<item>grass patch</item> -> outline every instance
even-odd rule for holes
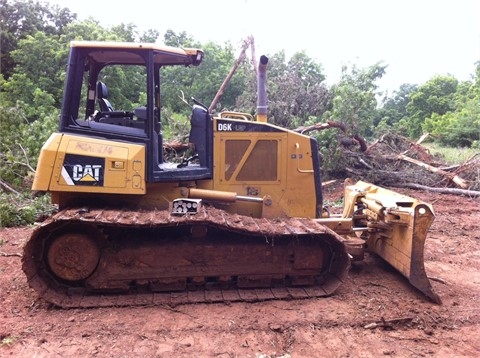
[[[430,143],[423,145],[429,149],[430,153],[435,156],[440,156],[445,162],[447,164],[451,165],[462,164],[474,155],[480,153],[480,149],[468,148],[458,148],[446,147],[442,146],[437,143]]]

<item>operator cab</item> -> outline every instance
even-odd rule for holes
[[[172,66],[186,67],[199,65],[203,58],[203,51],[196,49],[182,49],[152,44],[74,41],[71,45],[62,111],[60,128],[61,132],[79,134],[94,137],[140,144],[146,147],[147,182],[153,182],[207,179],[212,178],[213,159],[212,154],[213,127],[211,117],[206,107],[197,102],[193,106],[190,117],[191,129],[189,139],[195,154],[179,163],[169,163],[164,158],[162,124],[161,117],[162,109],[160,101],[162,89],[169,84],[164,85],[162,74],[172,72]]]

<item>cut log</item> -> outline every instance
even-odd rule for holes
[[[409,157],[403,154],[399,154],[396,158],[415,164],[424,168],[434,173],[440,174],[441,175],[452,181],[462,188],[463,189],[464,189],[468,188],[468,184],[463,179],[456,175],[451,173],[446,172],[440,169],[415,159]]]
[[[343,123],[332,121],[328,121],[324,123],[317,123],[313,125],[307,126],[302,126],[295,129],[293,130],[296,132],[303,134],[305,134],[311,131],[316,130],[322,130],[330,128],[337,128],[344,132],[346,131],[345,125]]]
[[[480,197],[480,191],[476,191],[463,189],[453,188],[438,188],[430,187],[414,183],[399,183],[394,186],[416,189],[419,189],[433,192],[446,194],[463,195],[471,197]]]

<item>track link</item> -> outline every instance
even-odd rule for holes
[[[254,218],[229,213],[213,207],[203,206],[198,214],[180,216],[172,215],[167,211],[135,211],[129,210],[72,208],[61,211],[38,226],[24,248],[23,269],[27,277],[29,285],[45,300],[62,308],[124,306],[165,305],[173,306],[183,304],[245,301],[250,302],[279,299],[300,299],[326,296],[331,295],[344,280],[348,272],[350,261],[342,238],[326,227],[310,219],[294,218],[281,218],[276,219]],[[230,250],[242,246],[242,253],[248,252],[253,242],[259,247],[265,247],[269,250],[279,243],[288,242],[287,248],[276,248],[282,257],[291,243],[299,243],[314,242],[321,243],[325,256],[321,271],[313,274],[308,270],[307,278],[312,278],[315,284],[289,283],[272,285],[268,287],[243,287],[239,284],[234,285],[216,284],[210,287],[208,283],[164,292],[165,288],[158,290],[150,290],[151,286],[133,286],[122,289],[112,289],[102,283],[114,281],[108,268],[119,264],[115,261],[109,261],[108,257],[121,240],[122,233],[129,232],[138,233],[139,239],[128,239],[128,245],[138,240],[143,251],[142,241],[148,233],[155,233],[155,238],[148,238],[152,243],[162,239],[158,233],[173,232],[182,229],[193,232],[197,228],[206,228],[210,231],[220,230],[221,234],[216,239],[230,243],[231,237],[242,238],[239,246],[226,246]],[[59,279],[54,273],[58,258],[49,258],[47,251],[52,247],[51,238],[66,228],[73,228],[77,229],[88,228],[87,233],[92,228],[103,235],[92,235],[108,249],[103,249],[97,268],[93,267],[93,274],[87,273],[89,277],[72,284],[67,280]],[[69,278],[71,273],[69,266],[78,265],[88,265],[74,256],[68,256],[67,265],[63,259],[60,264],[67,267],[64,277]],[[307,254],[302,254],[306,262],[295,263],[291,266],[304,266],[309,269],[308,247]],[[199,265],[188,271],[190,276],[204,267]],[[138,278],[132,281],[141,282],[144,278],[141,271]],[[247,272],[243,275],[248,279],[252,274]],[[216,250],[216,246],[209,242],[212,250]],[[148,266],[146,259],[141,265]],[[62,252],[62,246],[55,251]],[[195,249],[200,250],[202,246],[198,245]],[[113,243],[107,242],[107,236]],[[277,277],[275,272],[270,276]]]

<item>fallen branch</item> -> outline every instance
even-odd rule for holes
[[[411,152],[415,152],[422,160],[426,161],[431,157],[430,153],[425,148],[421,146],[421,143],[428,137],[428,133],[425,134],[415,142],[413,142],[409,139],[403,136],[386,133],[379,138],[366,148],[365,152],[369,153],[376,147],[381,143],[388,147],[391,152],[401,153],[402,155],[406,155]]]
[[[360,147],[360,149],[362,152],[366,152],[368,148],[366,142],[364,138],[357,134],[352,137],[357,141]]]
[[[0,180],[0,186],[8,190],[9,191],[14,193],[18,195],[22,195],[20,193],[11,187],[6,183],[4,181]]]
[[[429,136],[429,135],[428,131],[427,133],[425,133],[417,140],[416,144],[419,145]]]
[[[181,142],[177,140],[174,140],[170,142],[164,144],[164,150],[168,152],[174,151],[177,152],[182,152],[188,150],[190,147],[189,143],[187,143]]]
[[[440,170],[447,171],[453,171],[458,169],[461,165],[459,164],[454,164],[456,165],[452,165],[447,167],[439,167]]]
[[[307,126],[306,127],[302,126],[295,129],[293,130],[296,132],[303,134],[307,133],[314,130],[322,130],[330,128],[337,128],[344,132],[346,131],[345,125],[343,123],[331,121],[328,121],[324,123],[317,123],[313,125]]]
[[[331,181],[323,182],[322,183],[322,187],[325,187],[336,182],[338,180],[329,180]]]
[[[375,169],[374,168],[364,160],[363,159],[359,157],[358,159],[360,163],[366,167],[367,168],[371,170]]]
[[[5,257],[14,257],[12,256],[18,257],[22,257],[22,254],[18,253],[13,253],[11,254],[3,252],[0,252],[0,256]]]
[[[367,153],[369,152],[377,146],[378,144],[383,142],[385,135],[385,134],[383,135],[379,138],[375,140],[372,144],[367,147],[366,151]]]
[[[447,284],[446,281],[440,278],[432,276],[428,276],[428,280],[429,278],[430,280],[438,282],[446,285]]]
[[[467,189],[468,185],[463,179],[458,176],[451,173],[446,172],[440,169],[415,159],[409,157],[403,154],[400,154],[395,157],[397,158],[420,166],[434,173],[440,174],[441,175],[447,178],[455,183],[463,189]]]
[[[408,188],[419,189],[429,191],[446,194],[463,195],[471,197],[480,197],[480,191],[476,191],[463,189],[453,188],[435,188],[422,185],[414,183],[397,183],[396,186]]]
[[[293,131],[303,134],[305,134],[314,130],[320,131],[326,129],[333,128],[337,128],[345,134],[347,130],[345,124],[339,122],[331,121],[327,121],[323,123],[318,123],[308,126],[302,126],[295,129]],[[339,141],[346,147],[353,145],[359,145],[362,152],[364,152],[367,150],[367,146],[366,142],[364,138],[357,134],[352,137],[344,137]]]
[[[381,316],[381,321],[377,322],[373,322],[364,326],[365,329],[374,329],[378,327],[388,328],[391,329],[393,328],[393,324],[397,323],[403,323],[412,321],[415,317],[409,316],[407,317],[402,317],[386,320],[382,317]]]
[[[475,157],[480,154],[480,153],[476,153],[469,158],[463,163],[456,168],[455,167],[454,173],[457,175],[470,169],[473,167],[478,166],[480,163],[479,159],[476,159]]]

